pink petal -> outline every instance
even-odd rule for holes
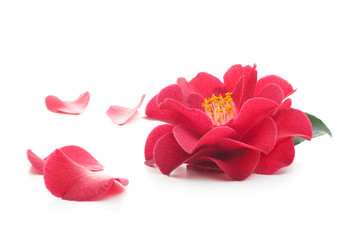
[[[217,88],[223,88],[225,87],[223,83],[217,78],[213,76],[210,74],[203,72],[201,72],[189,82],[189,84],[194,91],[198,93],[204,97],[205,98],[209,98],[213,94],[213,90]]]
[[[245,134],[251,126],[258,123],[266,117],[271,115],[276,108],[279,107],[277,103],[271,100],[262,98],[252,98],[245,102],[240,110],[238,116],[234,119],[233,126],[234,129],[241,134]]]
[[[168,134],[172,132],[173,128],[173,126],[168,124],[164,124],[156,127],[151,131],[147,138],[144,151],[146,161],[147,160],[151,160],[153,157],[153,151],[157,141],[163,136]]]
[[[259,162],[254,172],[260,174],[272,174],[282,168],[290,165],[293,161],[295,154],[294,144],[293,139],[291,136],[290,138],[286,138],[282,140],[277,144],[273,150],[273,151],[266,155],[264,154],[261,155]]]
[[[45,161],[36,155],[29,149],[27,151],[27,157],[30,162],[34,168],[42,174],[43,173],[43,169]]]
[[[275,118],[278,130],[278,139],[289,137],[297,136],[309,140],[311,140],[312,136],[312,126],[310,121],[308,117],[302,111],[295,109],[289,108],[287,109],[281,109]]]
[[[265,85],[260,91],[257,96],[258,97],[266,98],[274,101],[278,103],[279,104],[281,104],[284,98],[284,94],[282,90],[277,84],[273,83],[268,83],[270,84]]]
[[[63,147],[59,149],[71,159],[71,160],[80,165],[86,168],[91,171],[102,171],[103,169],[103,165],[98,162],[91,154],[84,149],[78,146],[71,145]],[[44,159],[42,159],[36,155],[29,149],[28,151],[27,149],[27,155],[28,159],[34,168],[38,170],[41,173],[43,173],[43,168],[46,161],[49,156]]]
[[[101,171],[104,169],[103,165],[94,158],[89,152],[82,148],[78,146],[72,145],[68,145],[70,146],[66,146],[59,149],[60,150],[65,154],[74,162],[82,166],[91,171]]]
[[[185,162],[190,156],[190,155],[183,150],[177,142],[172,133],[169,133],[158,140],[155,146],[154,151],[154,162],[158,167],[163,174],[168,175],[175,169]]]
[[[204,134],[213,128],[213,123],[211,119],[202,111],[198,109],[194,109],[183,106],[181,103],[172,99],[167,99],[159,105],[160,110],[165,109],[163,110],[168,110],[167,117],[171,119],[173,123],[181,123],[185,125],[200,134]]]
[[[124,179],[110,177],[99,173],[94,173],[74,162],[65,154],[60,150],[55,150],[48,158],[44,167],[44,178],[46,187],[54,196],[62,198],[66,200],[84,201],[93,200],[101,196],[107,192],[116,180],[125,187],[128,183],[128,179]]]
[[[63,101],[61,100],[55,96],[51,95],[46,97],[45,102],[47,107],[49,111],[56,113],[68,114],[77,115],[83,113],[88,104],[90,99],[90,95],[89,92],[85,92],[85,93],[80,95],[78,99],[74,101]]]
[[[123,125],[124,124],[135,114],[142,104],[144,100],[145,96],[146,95],[142,95],[141,100],[137,106],[133,108],[132,109],[120,106],[111,106],[106,112],[108,116],[112,121],[114,123],[119,125]]]
[[[230,177],[235,180],[243,180],[250,176],[253,172],[257,165],[260,157],[260,152],[244,148],[233,151],[224,153],[217,158],[211,157],[202,157],[201,160],[210,160],[214,162]]]
[[[174,127],[173,132],[175,138],[179,144],[187,153],[191,154],[195,151],[200,147],[204,146],[209,147],[214,147],[217,143],[219,138],[231,138],[236,136],[236,132],[231,128],[226,126],[222,126],[216,127],[212,129],[204,135],[200,136],[192,130],[181,124]]]
[[[285,98],[292,94],[294,91],[294,90],[291,84],[285,80],[278,76],[274,75],[268,75],[270,76],[266,76],[258,80],[256,88],[255,95],[258,95],[260,92],[267,84],[272,83],[276,84],[280,87],[282,88],[284,95]]]

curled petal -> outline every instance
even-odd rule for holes
[[[172,84],[162,89],[158,94],[156,99],[157,103],[158,104],[162,103],[165,99],[170,98],[180,102],[183,103],[185,99],[185,97],[180,86],[176,84]]]
[[[115,181],[119,182],[122,186],[126,186],[128,184],[128,180],[124,178],[115,178],[102,174],[92,172],[71,160],[67,155],[60,150],[55,150],[48,158],[44,166],[44,178],[46,187],[53,195],[67,200],[84,201],[92,200],[105,194],[111,187]]]
[[[211,157],[202,157],[201,160],[210,160],[214,162],[229,176],[233,179],[241,181],[245,179],[251,175],[256,167],[258,163],[260,156],[260,152],[249,149],[244,148],[236,150],[229,152],[227,152],[221,155],[217,158]]]
[[[223,88],[225,87],[223,83],[217,78],[210,74],[203,72],[197,74],[189,83],[189,84],[193,90],[201,95],[205,98],[211,97],[215,88]]]
[[[186,152],[190,154],[194,153],[199,147],[203,146],[210,147],[214,147],[217,143],[219,138],[231,138],[236,136],[236,132],[232,128],[225,126],[220,126],[212,129],[201,137],[185,126],[181,124],[174,127],[173,132],[175,138],[179,144]]]
[[[29,149],[27,151],[27,157],[30,162],[34,168],[38,171],[40,172],[38,173],[43,173],[43,169],[45,162],[45,161],[36,155]]]
[[[167,116],[171,118],[172,122],[175,123],[174,125],[182,123],[183,124],[200,134],[204,134],[214,127],[211,119],[202,111],[198,109],[190,108],[186,107],[177,101],[171,99],[167,99],[159,105],[160,110],[168,110]]]
[[[235,100],[236,95],[235,93],[234,100],[238,110],[239,109],[240,109],[243,104],[249,99],[253,97],[255,92],[257,81],[257,75],[256,66],[255,64],[252,68],[249,66],[244,67],[248,73],[245,73],[245,75],[243,79],[243,83],[242,90],[241,98],[239,98],[239,101]]]
[[[172,133],[170,133],[161,137],[157,142],[154,148],[154,162],[158,167],[163,174],[168,175],[175,169],[185,162],[190,156],[190,155],[183,150],[177,142]]]
[[[135,114],[142,104],[144,100],[145,96],[146,95],[142,95],[141,99],[138,105],[132,109],[120,106],[111,106],[106,112],[108,116],[112,121],[114,123],[118,125],[122,125],[124,124]]]
[[[284,98],[284,94],[281,88],[277,84],[273,83],[268,83],[270,84],[265,85],[258,94],[257,97],[267,98],[276,102],[279,104],[281,104]]]
[[[103,169],[103,165],[98,162],[91,154],[84,149],[78,146],[71,145],[63,147],[59,149],[65,154],[74,162],[86,168],[91,171],[102,171]],[[43,173],[43,167],[49,156],[44,159],[42,159],[36,155],[29,149],[28,151],[27,149],[27,155],[28,159],[34,168],[38,170],[41,173]]]
[[[68,114],[77,115],[83,113],[86,108],[88,104],[90,99],[90,95],[89,92],[85,92],[85,93],[80,95],[77,100],[73,101],[63,101],[58,98],[58,97],[51,95],[46,97],[45,102],[47,107],[49,111],[56,113]]]
[[[248,131],[250,127],[258,123],[266,117],[271,115],[278,106],[278,104],[272,100],[261,98],[252,98],[245,102],[240,111],[238,115],[234,120],[233,124],[233,128],[239,132],[239,133],[244,134]]]
[[[224,83],[228,91],[233,92],[236,85],[239,80],[243,77],[245,72],[244,69],[241,64],[237,64],[230,67],[224,75],[223,77],[224,81]]]
[[[163,136],[172,132],[173,128],[173,126],[168,124],[164,124],[156,127],[151,131],[147,138],[144,151],[146,161],[147,160],[151,160],[153,157],[153,151],[157,141]],[[151,163],[147,164],[148,165]]]
[[[272,83],[273,83],[279,86],[283,90],[284,96],[285,98],[292,94],[294,91],[294,90],[291,84],[282,78],[278,76],[274,75],[268,75],[270,76],[266,76],[258,80],[256,88],[255,95],[257,96],[260,92],[267,84]]]
[[[260,151],[266,154],[270,152],[274,147],[277,139],[277,129],[276,124],[272,118],[268,117],[265,118],[265,119],[258,124],[251,128],[241,140],[245,143],[251,146],[253,146]]]
[[[290,165],[293,161],[295,155],[294,142],[292,137],[288,138],[286,138],[277,143],[277,144],[273,150],[268,154],[262,154],[260,158],[259,162],[254,172],[260,174],[272,174],[282,168]]]
[[[280,106],[281,110],[282,109],[290,108],[292,104],[292,100],[289,98],[287,98],[287,99],[283,101],[283,102]]]
[[[312,137],[312,126],[310,121],[306,114],[299,110],[290,108],[285,109],[281,109],[275,118],[278,130],[278,139],[292,136],[297,136],[306,139],[310,141]]]

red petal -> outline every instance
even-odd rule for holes
[[[170,133],[160,138],[157,142],[154,148],[154,162],[158,167],[163,174],[168,175],[175,169],[185,162],[189,157],[190,155],[183,150],[177,142],[172,133]]]
[[[179,144],[187,153],[191,154],[195,151],[202,146],[210,147],[214,147],[217,143],[219,138],[231,138],[236,136],[236,132],[232,128],[224,126],[221,126],[214,128],[201,137],[196,133],[182,124],[180,124],[174,127],[173,132],[175,138]]]
[[[237,109],[241,109],[239,108],[249,99],[253,97],[255,92],[257,81],[257,75],[256,66],[255,64],[253,68],[252,68],[249,66],[247,66],[247,68],[244,67],[248,73],[245,73],[245,76],[243,80],[242,94],[240,100],[237,104]]]
[[[44,178],[46,187],[53,195],[67,200],[84,201],[92,200],[102,195],[108,191],[116,180],[124,186],[128,185],[128,180],[110,177],[99,173],[94,173],[74,162],[70,159],[60,150],[55,150],[48,158],[44,167]]]
[[[275,118],[278,130],[278,139],[293,136],[291,137],[296,136],[304,138],[308,140],[311,140],[312,136],[312,126],[310,121],[308,117],[302,111],[295,109],[289,108],[287,109],[281,109]]]
[[[98,162],[91,154],[84,149],[78,146],[69,145],[64,147],[60,148],[61,151],[68,156],[71,160],[80,165],[86,168],[91,171],[102,171],[103,169],[103,165]],[[43,173],[43,168],[46,161],[49,156],[44,159],[42,159],[36,155],[30,150],[28,150],[27,153],[28,160],[29,160],[33,167]]]
[[[153,151],[157,141],[163,136],[172,132],[173,128],[173,126],[172,125],[164,124],[165,125],[160,125],[154,128],[150,133],[147,138],[144,151],[146,161],[147,160],[149,160],[153,158]]]
[[[52,112],[57,113],[68,114],[77,115],[83,113],[88,104],[90,99],[90,95],[89,92],[85,92],[84,94],[80,95],[78,99],[74,101],[63,101],[58,98],[55,96],[51,95],[46,97],[45,102],[48,109]]]
[[[284,109],[285,108],[290,108],[292,104],[292,100],[290,98],[286,99],[281,105],[280,108]]]
[[[270,84],[265,85],[258,94],[257,97],[267,98],[276,102],[279,104],[281,104],[284,98],[284,94],[282,90],[278,85],[273,83],[268,83]]]
[[[276,84],[280,87],[282,88],[284,95],[285,99],[287,97],[294,92],[294,90],[291,84],[282,78],[275,75],[268,75],[270,76],[266,76],[258,80],[256,88],[255,95],[258,95],[260,92],[267,84],[272,83]]]
[[[224,88],[224,84],[217,78],[213,76],[210,74],[203,72],[197,74],[197,76],[192,79],[189,83],[189,84],[194,91],[198,93],[204,97],[205,98],[211,97],[215,88]]]
[[[259,162],[254,172],[260,174],[272,174],[282,168],[290,165],[293,161],[295,154],[294,144],[293,139],[291,136],[290,138],[286,138],[278,143],[273,150],[273,151],[266,155],[264,154],[261,155]]]
[[[266,154],[270,152],[274,147],[277,139],[277,129],[276,124],[272,118],[268,117],[266,117],[261,123],[251,128],[241,140],[243,142],[256,148],[260,151]]]
[[[165,99],[169,98],[173,99],[182,103],[185,101],[185,96],[183,95],[181,87],[176,84],[172,84],[164,88],[157,94],[157,99],[156,97],[157,103],[158,105],[164,101]]]
[[[250,176],[253,172],[257,165],[260,157],[260,152],[244,148],[233,151],[228,152],[220,156],[219,159],[210,157],[202,157],[201,160],[210,160],[214,162],[230,177],[235,180],[243,180]]]
[[[244,76],[244,70],[242,66],[243,65],[237,64],[239,65],[234,65],[230,67],[224,75],[223,78],[224,79],[224,83],[228,91],[233,92],[236,85],[240,79],[240,78]]]
[[[111,106],[106,112],[108,116],[112,121],[114,123],[119,125],[123,125],[124,124],[135,114],[142,104],[144,100],[145,96],[146,95],[142,95],[141,100],[137,106],[133,108],[132,109],[120,106]]]
[[[245,134],[251,126],[258,123],[266,117],[270,115],[278,106],[279,105],[275,102],[271,100],[262,98],[252,98],[245,102],[240,110],[239,114],[238,115],[234,120],[233,124],[233,128],[239,133],[241,134]]]
[[[36,155],[29,149],[27,151],[27,157],[30,162],[34,168],[42,174],[43,173],[43,169],[45,161]]]
[[[198,109],[193,109],[186,107],[177,101],[171,99],[167,99],[159,105],[160,110],[164,109],[169,111],[166,116],[171,119],[171,122],[176,124],[179,123],[183,124],[195,131],[201,135],[204,134],[214,127],[211,119],[202,111]]]

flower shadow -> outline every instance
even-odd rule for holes
[[[204,180],[208,180],[223,181],[233,181],[231,178],[224,173],[220,172],[206,171],[202,171],[190,168],[184,167],[180,167],[174,171],[170,176],[175,178],[184,179]]]

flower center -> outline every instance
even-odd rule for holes
[[[235,105],[231,96],[232,94],[231,92],[227,92],[225,97],[222,97],[221,93],[218,98],[213,94],[211,98],[205,98],[205,102],[201,105],[205,108],[205,112],[212,120],[214,125],[218,126],[223,125],[230,121],[231,119],[235,118],[237,112],[236,109]]]

